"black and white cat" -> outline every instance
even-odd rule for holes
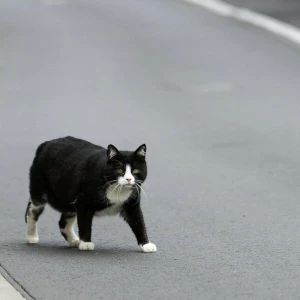
[[[91,241],[92,221],[95,214],[100,216],[120,214],[129,225],[136,237],[138,243],[144,252],[157,252],[156,244],[149,242],[140,203],[141,185],[147,177],[146,152],[146,144],[141,145],[135,152],[125,151],[119,151],[115,146],[109,145],[107,149],[83,140],[72,137],[65,137],[43,143],[38,148],[30,170],[30,200],[27,207],[25,219],[27,223],[26,239],[29,244],[38,243],[37,222],[48,202],[53,208],[61,212],[59,224],[60,231],[70,246],[77,247],[81,250],[94,250],[94,245]],[[73,226],[77,217],[79,237],[75,233]]]

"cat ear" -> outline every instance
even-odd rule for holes
[[[135,152],[136,155],[141,157],[145,157],[146,155],[146,145],[144,144],[140,146],[140,148],[139,146]]]
[[[118,149],[114,146],[111,143],[109,146],[108,144],[107,153],[107,158],[110,159],[118,155],[119,153]]]

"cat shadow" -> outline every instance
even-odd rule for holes
[[[26,254],[30,255],[50,257],[64,257],[69,256],[73,258],[87,257],[94,258],[106,257],[107,258],[122,258],[126,259],[131,258],[137,258],[137,255],[145,254],[138,249],[128,248],[110,247],[106,247],[103,245],[97,245],[93,251],[82,251],[75,247],[70,247],[66,245],[44,243],[40,242],[39,244],[29,244],[22,242],[16,242],[11,244],[12,248],[20,252],[24,252],[24,257]]]

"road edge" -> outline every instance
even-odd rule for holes
[[[8,283],[12,288],[20,294],[20,296],[28,300],[34,300],[36,299],[32,297],[20,283],[14,279],[8,271],[0,264],[0,274]],[[0,296],[1,294],[1,286],[0,288]]]
[[[289,24],[284,22],[260,13],[245,8],[239,7],[232,5],[220,0],[183,0],[184,2],[200,6],[208,10],[224,17],[232,18],[240,21],[246,23],[250,24],[263,29],[277,35],[289,40],[299,45],[300,45],[300,29],[295,26]]]

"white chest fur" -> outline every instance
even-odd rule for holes
[[[103,210],[99,211],[98,211],[94,214],[97,216],[108,216],[115,215],[119,213],[120,213],[121,209],[121,206],[117,204],[113,205]]]
[[[120,187],[116,186],[119,184],[113,184],[107,189],[106,194],[107,199],[109,200],[111,204],[117,204],[122,205],[130,196],[132,192],[132,188],[130,187],[124,186]]]
[[[112,206],[109,207],[103,210],[96,212],[96,216],[115,215],[119,213],[120,213],[122,204],[129,198],[132,192],[132,188],[130,187],[124,187],[124,185],[121,189],[116,185],[118,184],[114,184],[109,187],[106,192],[106,196],[112,205]]]

